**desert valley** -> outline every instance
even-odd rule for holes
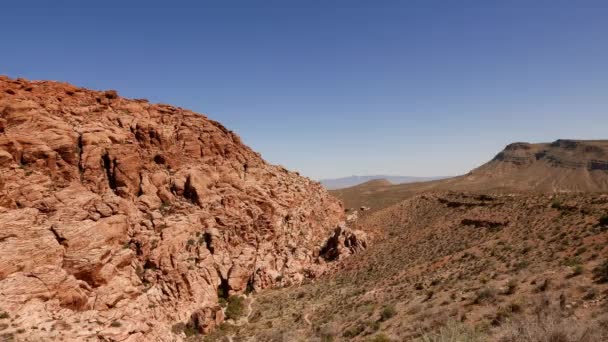
[[[608,340],[608,141],[562,140],[542,144],[512,143],[487,163],[460,177],[394,185],[385,180],[374,180],[348,188],[327,191],[321,184],[280,166],[271,165],[221,124],[183,108],[122,97],[115,91],[93,91],[64,83],[0,77],[0,341],[504,341],[591,342]]]

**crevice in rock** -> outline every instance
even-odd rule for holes
[[[29,273],[31,274],[26,274],[26,277],[31,278],[37,279],[38,280],[46,287],[50,294],[52,292],[50,288],[48,286],[41,278],[34,274]]]
[[[192,203],[197,204],[199,203],[199,198],[197,193],[195,189],[192,187],[191,182],[191,176],[188,176],[184,188],[184,197],[192,202]]]
[[[210,233],[206,232],[203,235],[206,247],[210,252],[212,254],[214,254],[214,249],[212,245],[212,236]]]
[[[154,162],[159,165],[164,165],[166,161],[164,157],[160,154],[158,154],[154,156]]]
[[[255,286],[254,288],[255,282],[254,276],[255,274],[256,273],[252,274],[250,278],[248,279],[245,292],[247,294],[249,294],[255,291]]]
[[[102,160],[104,168],[105,169],[108,182],[109,185],[112,190],[115,191],[117,187],[116,185],[115,172],[115,159],[113,162],[110,158],[109,153],[106,152],[102,157]]]
[[[82,162],[83,148],[82,134],[80,133],[79,132],[77,141],[78,161],[78,166],[80,177],[80,181],[82,182],[83,181],[84,171],[84,167]]]
[[[143,191],[142,187],[143,181],[143,172],[140,172],[139,177],[139,186],[137,194],[138,197],[143,195]]]
[[[56,240],[59,244],[63,246],[68,247],[67,239],[61,236],[59,232],[57,232],[55,225],[51,226],[49,230],[52,232]]]
[[[79,280],[83,281],[89,285],[90,287],[95,288],[99,286],[95,280],[95,274],[94,276],[95,270],[83,270],[85,271],[78,272],[73,274],[74,277]]]
[[[0,237],[0,242],[4,242],[3,241],[8,239],[11,238],[17,238],[17,235],[13,234],[8,234],[10,235]]]
[[[228,279],[223,278],[220,272],[218,270],[218,275],[220,279],[220,284],[218,287],[217,294],[218,292],[218,297],[226,299],[229,297],[229,291],[230,287],[228,281]]]

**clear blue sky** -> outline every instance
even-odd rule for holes
[[[117,89],[123,96],[173,104],[200,112],[227,125],[267,159],[314,178],[345,176],[353,174],[386,174],[424,176],[461,174],[484,162],[512,141],[550,141],[560,138],[608,138],[608,2],[602,1],[378,1],[203,1],[193,2],[115,1],[105,0],[88,9],[83,1],[4,1],[0,6],[0,73],[14,77],[60,80],[95,89]]]

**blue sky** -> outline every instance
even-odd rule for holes
[[[0,5],[0,29],[3,38],[0,53],[0,73],[13,77],[60,80],[95,89],[116,89],[123,96],[173,104],[200,112],[227,125],[270,162],[280,164],[313,178],[336,177],[357,174],[388,174],[418,176],[454,175],[464,173],[493,157],[505,145],[514,141],[542,142],[563,138],[595,139],[608,138],[608,3],[599,1],[287,1],[115,1],[106,0],[88,8],[83,1],[32,1]]]

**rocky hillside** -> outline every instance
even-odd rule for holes
[[[591,141],[577,140],[558,140],[552,143],[531,144],[527,143],[514,143],[509,145],[491,161],[478,168],[465,177],[458,186],[464,186],[489,189],[531,190],[547,192],[588,191],[608,191],[608,140]]]
[[[301,287],[267,291],[257,295],[248,326],[234,328],[228,327],[216,333],[239,338],[243,341],[357,341],[388,342],[392,341],[501,342],[602,342],[608,339],[608,195],[587,193],[550,195],[544,194],[488,194],[447,192],[427,192],[365,217],[359,224],[382,234],[363,252],[346,260],[341,271]]]
[[[175,341],[185,337],[184,330],[207,333],[224,320],[224,310],[218,303],[237,295],[268,287],[292,284],[323,273],[327,268],[323,253],[333,259],[350,251],[339,244],[347,229],[333,230],[343,222],[343,207],[318,184],[281,167],[267,164],[259,155],[244,145],[234,133],[202,115],[176,107],[120,98],[115,91],[97,92],[57,82],[14,80],[0,76],[0,334],[6,339],[38,341],[42,340]]]
[[[331,191],[342,200],[347,208],[357,208],[361,206],[369,206],[374,211],[387,207],[407,198],[426,191],[443,191],[447,190],[460,191],[499,192],[503,193],[516,192],[558,193],[563,192],[608,192],[608,140],[558,140],[552,143],[531,144],[527,143],[514,143],[509,145],[490,161],[465,175],[441,180],[408,184],[369,184]]]

